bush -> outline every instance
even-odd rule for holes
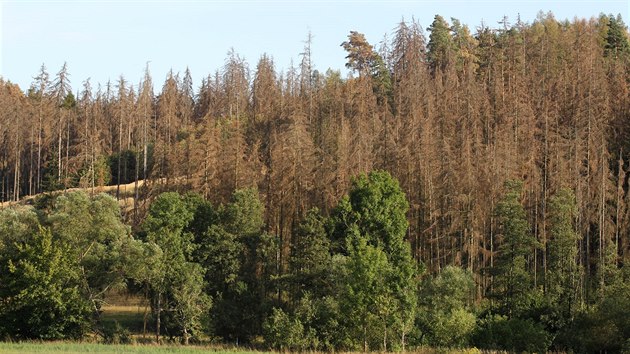
[[[542,325],[529,319],[522,319],[516,318],[508,319],[507,317],[498,315],[491,315],[480,321],[479,326],[473,337],[473,342],[475,346],[485,349],[498,350],[503,350],[519,352],[546,352],[551,342],[549,333],[547,333]]]
[[[476,318],[474,314],[462,308],[459,308],[454,310],[447,316],[440,317],[444,321],[440,321],[440,329],[435,331],[435,344],[444,347],[463,347],[467,345],[471,334],[475,328],[476,324]]]
[[[32,339],[48,340],[81,338],[89,330],[91,313],[90,303],[82,296],[80,289],[81,282],[78,267],[69,248],[54,240],[50,230],[39,227],[38,231],[21,241],[0,249],[0,336],[12,338],[17,340]],[[6,237],[0,234],[0,238]]]
[[[300,350],[303,346],[303,338],[304,328],[300,320],[296,318],[292,318],[281,309],[274,308],[272,313],[263,324],[263,333],[265,341],[270,347],[281,350]]]
[[[114,323],[109,325],[104,326],[102,330],[103,341],[107,344],[128,344],[132,343],[132,338],[128,329],[125,328],[118,323],[118,321],[114,321]]]
[[[571,324],[561,331],[555,341],[558,349],[570,349],[576,352],[630,352],[630,274],[626,274],[624,278],[614,285],[607,288],[599,302],[594,306],[579,313]],[[628,273],[627,269],[623,270]]]
[[[421,333],[422,341],[418,344],[441,347],[467,347],[470,337],[476,326],[476,318],[467,305],[471,293],[474,288],[474,282],[471,273],[455,266],[447,266],[438,276],[425,278],[419,300],[420,306],[417,318],[417,326]]]

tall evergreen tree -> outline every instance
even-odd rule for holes
[[[509,317],[518,316],[529,308],[533,287],[533,278],[528,266],[532,253],[538,245],[531,232],[531,228],[527,220],[525,211],[521,203],[522,181],[506,181],[505,186],[505,193],[502,199],[497,205],[495,213],[498,223],[501,243],[498,249],[497,263],[493,271],[495,279],[494,284],[494,291],[498,298],[502,309]]]
[[[428,52],[427,53],[427,58],[434,73],[438,70],[444,71],[451,61],[452,61],[453,41],[450,31],[450,26],[442,16],[436,15],[433,22],[427,30],[431,32],[429,36],[429,41],[427,45]]]

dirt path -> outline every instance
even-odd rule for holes
[[[76,191],[84,191],[91,194],[106,193],[115,193],[118,187],[116,184],[111,186],[102,186],[91,188],[70,188],[63,190],[56,191],[50,193],[64,193]],[[132,183],[120,185],[120,191],[121,197],[119,201],[121,205],[128,206],[129,202],[133,203],[133,197],[125,197],[130,193],[135,193],[136,186],[136,182],[132,182]],[[40,194],[25,196],[17,201],[9,201],[0,203],[0,209],[16,205],[25,204],[30,201],[45,193],[38,193]],[[139,180],[137,184],[138,188],[142,187],[146,182],[143,180]]]

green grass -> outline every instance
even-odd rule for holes
[[[121,326],[127,329],[131,334],[142,334],[144,325],[144,308],[140,306],[109,305],[104,307],[101,316],[102,323],[105,325],[112,325],[116,322]],[[148,323],[149,329],[152,323]]]
[[[25,342],[21,343],[0,343],[0,353],[35,353],[39,354],[54,353],[68,353],[72,354],[85,353],[140,353],[166,353],[187,354],[185,353],[197,354],[210,351],[217,353],[228,353],[235,354],[256,353],[252,352],[229,350],[209,347],[195,346],[184,347],[182,346],[169,346],[165,345],[161,346],[149,345],[112,345],[88,343],[50,342],[46,343],[30,342]]]
[[[68,353],[72,354],[85,353],[140,353],[172,353],[181,354],[190,353],[197,354],[206,352],[240,354],[245,353],[257,353],[237,348],[205,345],[192,345],[187,347],[175,344],[155,345],[152,325],[150,318],[147,327],[146,339],[143,333],[145,306],[141,298],[114,293],[108,295],[108,304],[102,308],[101,323],[103,327],[112,327],[117,323],[128,331],[133,344],[128,345],[116,344],[104,344],[92,342],[102,340],[97,336],[93,336],[86,342],[65,342],[61,341],[51,342],[0,342],[0,353],[21,353],[35,353],[39,354],[56,353]],[[162,339],[168,341],[167,336]]]

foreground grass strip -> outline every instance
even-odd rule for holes
[[[244,354],[251,354],[256,352],[236,351],[208,347],[200,347],[191,346],[187,347],[179,346],[163,346],[141,345],[113,345],[90,343],[76,343],[56,342],[42,343],[27,342],[23,343],[0,343],[0,353],[68,353],[72,354],[85,353],[117,353],[156,353],[197,354],[209,351],[219,353]]]

